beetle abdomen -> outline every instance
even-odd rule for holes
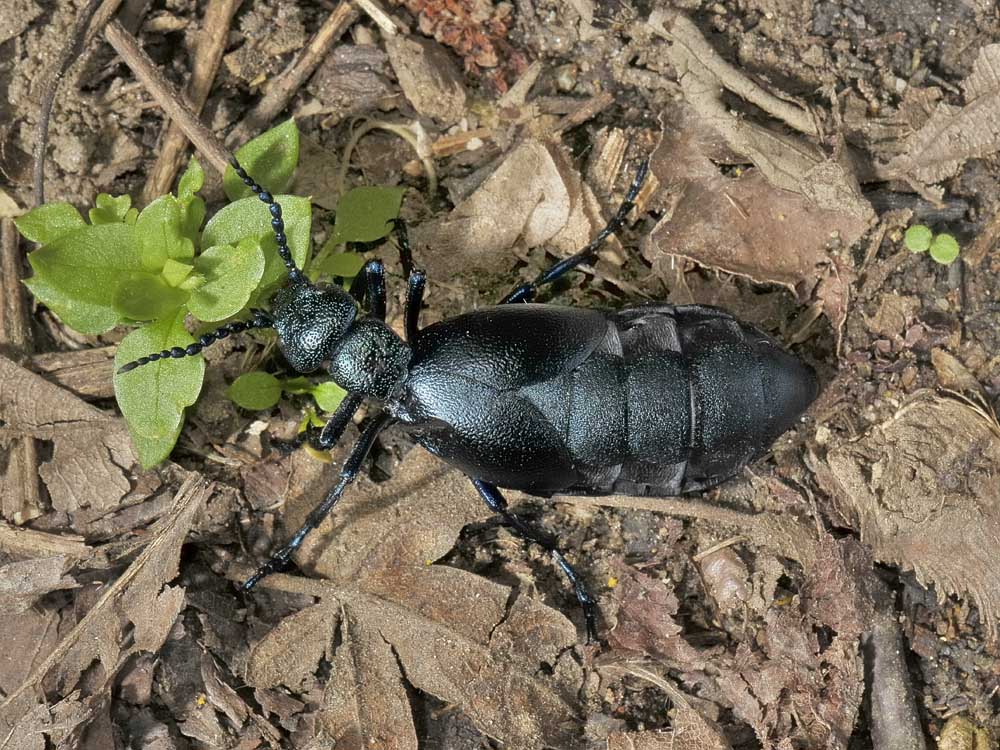
[[[700,490],[725,480],[766,450],[773,440],[790,428],[816,395],[817,385],[813,371],[767,336],[721,310],[702,306],[648,306],[601,314],[569,308],[526,305],[485,309],[427,329],[433,333],[419,339],[401,400],[391,406],[397,417],[417,430],[417,440],[441,458],[484,481],[541,495],[557,493],[673,495]],[[574,336],[549,338],[544,357],[527,356],[544,338],[526,324],[544,319],[543,312]],[[476,366],[466,364],[468,352],[476,352]]]
[[[717,308],[694,306],[652,306],[625,310],[613,316],[621,346],[621,360],[627,375],[629,456],[618,467],[600,467],[590,483],[572,489],[585,492],[666,495],[697,491],[719,483],[762,454],[779,435],[788,430],[816,396],[818,386],[812,370],[766,335]]]

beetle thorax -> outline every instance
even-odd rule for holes
[[[325,360],[329,359],[334,349],[356,318],[357,310],[354,299],[337,286],[323,287],[305,283],[292,283],[278,291],[273,300],[273,317],[279,345],[287,361],[299,373],[308,373],[317,370]]]
[[[363,318],[354,322],[336,346],[330,358],[330,372],[333,380],[348,392],[361,394],[380,401],[386,401],[397,393],[406,377],[411,353],[410,348],[383,322],[374,318]]]

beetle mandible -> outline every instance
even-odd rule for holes
[[[761,454],[798,419],[819,392],[814,371],[765,334],[720,309],[706,306],[653,304],[609,311],[531,303],[539,286],[553,282],[581,264],[594,261],[601,243],[621,228],[638,195],[649,165],[643,162],[618,211],[589,245],[512,291],[496,306],[483,308],[419,329],[418,321],[426,275],[414,267],[404,223],[396,222],[396,233],[407,281],[404,342],[386,323],[385,271],[380,261],[369,261],[349,289],[312,284],[295,264],[288,247],[280,205],[252,179],[234,158],[231,163],[244,183],[268,206],[280,256],[288,270],[288,282],[273,297],[271,312],[252,310],[250,320],[232,322],[204,335],[194,344],[151,354],[120,367],[121,373],[160,359],[196,355],[212,342],[252,328],[275,328],[282,353],[296,371],[310,374],[326,364],[332,379],[349,393],[322,430],[307,437],[318,449],[332,449],[365,399],[379,405],[342,467],[338,481],[295,534],[242,585],[247,592],[271,572],[285,569],[306,537],[328,515],[357,476],[379,433],[394,422],[404,425],[424,448],[467,474],[483,499],[518,535],[545,548],[568,579],[584,612],[589,640],[597,639],[595,601],[578,575],[549,537],[510,512],[500,487],[546,497],[558,493],[669,496],[702,490],[724,481]]]

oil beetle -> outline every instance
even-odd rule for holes
[[[250,320],[229,323],[188,346],[155,353],[122,366],[122,373],[156,360],[196,355],[212,342],[252,328],[275,328],[284,357],[298,373],[311,373],[323,366],[348,394],[322,431],[308,437],[315,446],[328,451],[335,445],[365,399],[380,405],[341,469],[339,480],[291,539],[242,586],[248,592],[266,575],[285,568],[305,538],[332,510],[357,475],[378,434],[391,424],[402,423],[425,449],[466,473],[485,502],[520,536],[545,548],[571,583],[585,615],[588,638],[596,640],[595,600],[551,539],[510,512],[499,487],[510,488],[545,497],[558,493],[599,495],[624,494],[667,496],[698,491],[722,482],[765,451],[776,438],[791,427],[819,392],[815,372],[768,336],[722,310],[705,306],[655,304],[608,311],[531,303],[540,285],[551,283],[583,263],[593,262],[602,242],[621,228],[646,176],[649,164],[643,163],[618,212],[588,246],[507,295],[499,305],[480,309],[419,329],[418,320],[425,283],[424,273],[414,269],[404,224],[395,224],[407,280],[404,342],[386,324],[385,270],[379,261],[369,261],[350,289],[312,284],[295,265],[286,241],[280,205],[233,160],[237,174],[269,209],[280,255],[288,270],[288,283],[274,295],[271,313],[255,309]]]

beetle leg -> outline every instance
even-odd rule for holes
[[[606,239],[620,230],[628,214],[635,205],[635,200],[639,193],[648,171],[648,161],[643,161],[622,203],[610,221],[585,248],[573,255],[558,262],[539,275],[534,281],[525,283],[519,286],[501,300],[500,304],[523,302],[530,302],[535,297],[539,286],[553,282],[580,265],[596,261],[598,250]]]
[[[367,262],[361,272],[353,279],[349,292],[359,304],[363,304],[367,301],[370,315],[384,322],[386,313],[386,291],[384,266],[380,260],[374,259]]]
[[[548,552],[572,585],[574,593],[584,612],[589,643],[598,641],[597,630],[596,602],[579,575],[556,546],[551,538],[539,530],[528,525],[520,518],[510,511],[505,498],[496,486],[478,479],[472,479],[473,484],[490,509],[501,516],[517,535],[530,542],[536,543]]]
[[[306,429],[296,435],[293,439],[288,441],[272,438],[271,444],[284,454],[292,453],[306,443],[317,450],[329,452],[339,441],[363,400],[363,396],[359,394],[348,394],[343,400],[334,413],[321,429],[309,424]]]
[[[419,329],[419,318],[426,281],[425,273],[421,270],[415,269],[409,273],[405,307],[405,328],[406,340],[411,346],[415,343]]]
[[[308,534],[318,526],[337,504],[347,487],[353,482],[360,470],[362,463],[370,451],[378,434],[395,420],[388,413],[382,412],[367,426],[341,469],[339,481],[327,494],[323,501],[310,512],[302,526],[283,547],[261,566],[257,570],[242,586],[243,592],[249,592],[266,576],[286,569],[290,564],[292,555],[300,548]]]
[[[393,220],[396,238],[399,251],[401,264],[404,275],[408,277],[412,276],[415,270],[413,260],[411,247],[409,241],[407,227],[405,221],[399,217]]]

